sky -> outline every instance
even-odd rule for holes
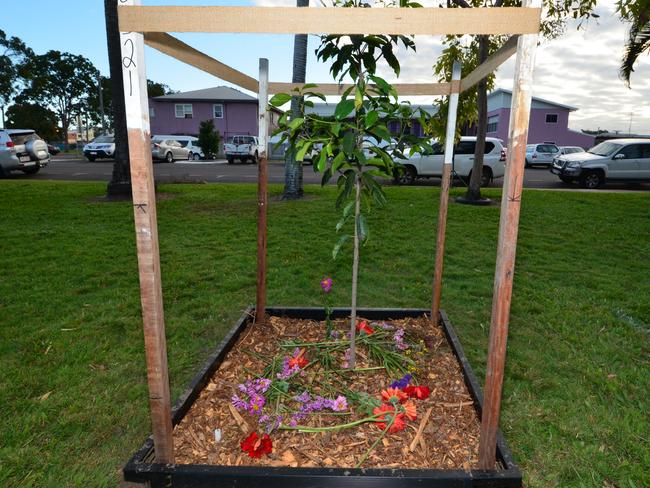
[[[535,96],[578,108],[570,117],[569,126],[574,129],[603,129],[650,134],[650,56],[642,55],[637,63],[630,90],[619,80],[618,71],[627,29],[614,14],[614,0],[599,0],[596,12],[601,16],[578,29],[575,22],[568,23],[564,36],[554,40],[542,40],[537,50],[533,92]],[[85,55],[105,75],[109,75],[102,0],[69,0],[62,2],[47,0],[3,0],[0,16],[0,28],[10,36],[18,36],[39,55],[51,49]],[[257,79],[258,57],[269,58],[270,81],[290,81],[293,35],[211,34],[193,34],[174,34],[192,46],[221,61]],[[146,47],[147,77],[166,84],[175,90],[185,91],[229,84]],[[402,69],[399,82],[434,82],[432,66],[441,50],[441,37],[416,36],[417,53],[404,53],[400,58]],[[295,5],[295,0],[143,0],[142,5],[251,5],[270,6]],[[314,52],[319,42],[318,36],[309,36],[307,82],[331,82],[328,66],[317,62]],[[495,87],[512,89],[514,56],[497,71]],[[431,98],[415,97],[410,100],[419,103],[432,103]],[[39,12],[27,22],[22,21],[26,11]],[[386,70],[379,70],[388,80],[395,81]],[[434,5],[434,0],[424,0],[424,4]]]

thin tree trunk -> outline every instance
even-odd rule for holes
[[[487,128],[487,78],[483,78],[477,85],[477,108],[478,114],[476,143],[475,147],[474,160],[470,181],[466,196],[467,200],[481,200],[481,180],[482,176]],[[479,38],[478,66],[487,60],[488,54],[488,36],[482,35]]]
[[[300,199],[303,195],[303,171],[302,162],[295,161],[295,151],[290,147],[285,156],[285,186],[282,198],[286,200]],[[306,34],[295,34],[294,39],[293,68],[292,82],[304,84],[306,77],[306,71],[307,49],[308,39]],[[303,116],[300,109],[301,103],[300,97],[292,97],[291,102],[291,118]],[[296,7],[309,7],[309,0],[297,0]]]
[[[107,188],[107,195],[131,195],[131,182],[128,139],[126,121],[126,112],[123,94],[122,62],[119,27],[117,16],[118,0],[104,0],[108,54],[109,60],[111,89],[113,94],[111,103],[112,107],[115,144],[114,162],[112,176]]]
[[[359,258],[359,248],[360,244],[358,231],[359,225],[361,194],[361,186],[360,173],[355,174],[355,208],[354,231],[354,250],[353,259],[352,282],[351,320],[350,329],[350,348],[349,369],[354,369],[356,360],[356,326],[357,304],[357,290],[358,280]]]

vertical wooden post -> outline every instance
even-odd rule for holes
[[[171,411],[162,294],[156,208],[151,149],[146,72],[145,68],[143,35],[135,32],[120,32],[124,87],[134,214],[145,346],[150,407],[156,462],[163,463],[173,463],[173,448]],[[121,4],[130,5],[140,4],[140,0],[121,0]]]
[[[260,148],[258,160],[258,217],[257,290],[255,322],[264,322],[266,299],[266,264],[267,242],[267,168],[268,124],[268,59],[260,58],[259,63],[259,92],[258,99],[259,119],[258,124],[259,128],[258,141]]]
[[[452,165],[458,103],[460,87],[461,65],[458,61],[453,63],[452,80],[448,111],[445,141],[444,161],[441,182],[436,249],[434,273],[432,292],[431,322],[437,325],[439,317],[445,241],[449,193],[452,175],[451,171]]]
[[[479,468],[484,469],[492,469],[495,463],[496,443],[496,436],[499,423],[500,409],[513,281],[520,209],[525,163],[525,157],[532,92],[532,85],[535,51],[538,39],[538,34],[527,34],[519,37],[517,51],[509,128],[508,149],[505,178],[503,185],[494,286],[484,400],[480,433],[479,454]],[[524,0],[522,7],[539,7],[542,0]]]

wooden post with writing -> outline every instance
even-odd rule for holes
[[[269,125],[267,108],[268,102],[268,59],[260,58],[259,63],[259,87],[258,104],[259,122],[258,142],[260,147],[258,161],[258,208],[257,257],[257,288],[255,322],[263,322],[265,317],[266,299],[266,265],[267,243],[267,181],[268,177],[267,168],[268,129]]]
[[[152,162],[146,74],[145,68],[143,35],[135,32],[120,32],[128,139],[139,275],[150,408],[156,463],[174,463],[171,412],[162,293],[156,208]],[[119,0],[124,5],[140,5],[140,0]]]
[[[451,90],[449,101],[445,142],[444,160],[441,183],[436,246],[436,251],[432,295],[431,322],[436,325],[439,320],[439,316],[442,280],[447,217],[450,183],[451,185],[454,141],[456,130],[456,123],[461,73],[461,65],[458,61],[453,63]]]
[[[484,469],[493,469],[495,462],[497,432],[499,423],[501,400],[513,282],[519,219],[525,162],[525,157],[532,93],[532,84],[535,52],[538,39],[538,34],[523,34],[518,40],[509,129],[507,161],[502,195],[492,309],[485,388],[480,432],[479,455],[479,468]],[[542,0],[523,0],[523,7],[539,7]]]

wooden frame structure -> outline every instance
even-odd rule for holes
[[[144,56],[145,44],[188,64],[259,95],[259,138],[264,148],[259,158],[258,205],[258,270],[256,320],[263,320],[266,302],[267,114],[267,94],[290,91],[298,85],[281,82],[268,82],[268,60],[260,59],[259,79],[255,79],[197,50],[168,34],[174,32],[353,34],[375,33],[408,35],[483,34],[512,36],[498,51],[466,77],[460,78],[460,65],[455,65],[452,81],[445,83],[394,84],[399,95],[444,95],[450,97],[445,155],[441,188],[432,301],[432,321],[439,318],[447,213],[458,96],[475,85],[516,52],[516,63],[506,166],[501,207],[484,403],[482,414],[479,453],[479,468],[491,469],[494,465],[510,308],[528,126],[532,93],[532,74],[541,13],[541,0],[523,0],[522,8],[483,8],[461,9],[428,8],[340,9],[281,7],[179,7],[140,6],[140,0],[120,0],[119,15],[134,211],[151,416],[156,462],[172,464],[174,460],[171,415],[153,173],[149,141],[150,134]],[[327,95],[340,95],[346,86],[329,83],[319,85],[319,91]]]

